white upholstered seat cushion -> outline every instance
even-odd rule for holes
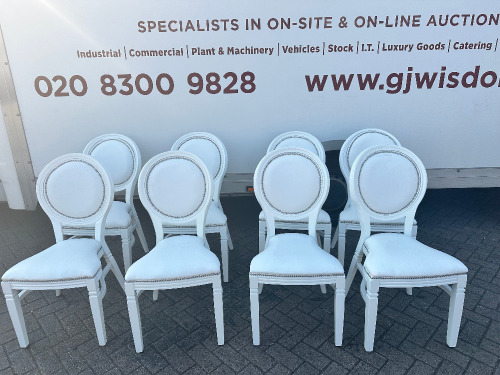
[[[322,249],[318,246],[315,239],[309,235],[297,233],[286,233],[276,235],[270,239],[266,248],[251,261],[250,270],[251,274],[295,276],[313,277],[323,275],[344,275],[344,269],[338,260],[330,254]]]
[[[383,233],[370,236],[364,243],[364,251],[367,255],[364,264],[364,268],[371,278],[411,278],[434,277],[463,274],[467,273],[468,269],[462,262],[452,256],[425,245],[421,243],[409,236],[398,233]]]
[[[330,224],[331,220],[329,215],[326,211],[322,210],[319,211],[318,217],[317,224]],[[261,221],[265,221],[265,215],[264,211],[261,211],[259,215],[259,220]],[[308,224],[307,218],[302,221],[301,220],[295,221],[298,223]],[[284,222],[281,220],[276,220],[277,223],[282,222]]]
[[[94,277],[101,267],[101,263],[98,253],[101,248],[101,244],[97,241],[93,239],[69,239],[55,244],[45,250],[30,257],[18,263],[5,272],[2,278],[5,281],[55,281],[66,280],[85,279]]]
[[[113,201],[112,205],[108,214],[105,225],[106,229],[122,228],[126,228],[130,226],[132,222],[131,217],[131,207],[127,203],[119,201]]]
[[[138,281],[153,281],[183,279],[208,275],[218,274],[220,271],[220,262],[216,255],[206,248],[202,239],[196,236],[182,235],[180,236],[167,237],[158,244],[147,254],[131,265],[125,276],[125,281],[129,282]]]
[[[360,224],[359,216],[354,204],[350,204],[346,206],[339,216],[339,222],[346,223]],[[388,225],[404,225],[404,217],[395,220],[387,221],[382,221],[371,218],[370,222],[373,224]],[[415,225],[418,223],[414,219],[413,224]]]

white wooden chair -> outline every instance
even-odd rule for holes
[[[268,153],[258,164],[254,177],[254,186],[256,197],[264,211],[267,223],[267,237],[264,250],[251,260],[249,276],[253,345],[260,345],[259,318],[259,292],[263,284],[296,285],[321,285],[330,284],[335,290],[335,345],[340,346],[342,342],[345,293],[345,277],[343,268],[337,259],[321,248],[316,241],[316,221],[321,207],[329,193],[329,176],[327,168],[318,156],[307,150],[300,148],[287,148]],[[275,220],[286,220],[293,221],[307,217],[308,227],[308,234],[296,233],[286,233],[275,235]]]
[[[138,188],[141,201],[151,216],[156,235],[156,246],[147,254],[131,265],[125,276],[125,288],[130,319],[136,352],[143,352],[143,342],[138,297],[145,290],[173,289],[208,284],[212,284],[213,289],[214,307],[218,345],[224,345],[223,306],[221,280],[220,263],[216,255],[210,251],[205,236],[205,221],[212,198],[212,179],[208,170],[199,157],[189,152],[171,151],[156,155],[145,165],[140,175]],[[196,235],[164,236],[164,226],[180,226],[194,221],[196,225]]]
[[[349,188],[349,177],[352,166],[357,156],[367,148],[378,145],[393,145],[400,146],[400,143],[394,136],[387,132],[379,129],[370,128],[358,131],[353,134],[344,142],[339,155],[339,162],[341,170]],[[339,214],[339,220],[332,243],[332,249],[338,241],[338,259],[344,266],[346,235],[347,230],[361,231],[358,213],[349,196],[344,210]],[[384,222],[373,219],[371,223],[373,232],[393,232],[402,233],[404,230],[404,222],[401,218],[389,222],[385,221]],[[412,236],[416,238],[417,232],[417,224],[415,220],[412,230]],[[411,290],[408,290],[408,294],[411,294]]]
[[[142,227],[133,203],[133,198],[141,165],[141,156],[138,147],[133,140],[123,135],[117,134],[107,134],[95,138],[89,142],[83,152],[99,161],[107,170],[114,184],[115,192],[125,191],[125,202],[114,200],[106,220],[105,227],[105,236],[121,236],[122,248],[125,272],[132,262],[132,249],[135,239],[133,232],[136,230],[145,253],[149,251]],[[66,235],[88,235],[93,228],[76,227],[65,226],[62,231]]]
[[[227,218],[223,211],[220,199],[220,191],[222,182],[227,168],[228,158],[226,149],[221,140],[212,134],[204,132],[193,132],[180,137],[173,145],[171,149],[173,152],[177,150],[190,152],[198,156],[204,163],[207,167],[213,179],[213,200],[209,208],[206,220],[205,233],[219,233],[220,237],[222,265],[223,282],[228,282],[228,248],[232,250],[233,246],[230,234],[228,229]],[[193,234],[197,232],[194,223],[186,223],[181,226],[175,225],[164,225],[164,232],[167,234]],[[157,299],[157,293],[155,293],[153,298]]]
[[[87,287],[93,317],[98,339],[99,345],[106,345],[106,336],[102,300],[106,292],[105,277],[110,270],[114,272],[121,286],[125,285],[123,277],[115,261],[104,240],[104,222],[111,205],[113,197],[113,186],[105,170],[95,159],[83,154],[68,154],[53,160],[39,174],[36,189],[38,201],[52,222],[56,240],[56,244],[18,263],[5,272],[2,278],[2,287],[9,312],[20,346],[26,348],[29,343],[20,300],[33,290],[56,290],[81,287]],[[92,226],[96,238],[82,238],[63,240],[62,228],[65,224],[73,227]],[[101,265],[102,256],[107,264],[103,269]]]
[[[317,155],[324,164],[325,160],[325,151],[323,146],[317,138],[308,133],[300,131],[291,131],[279,135],[271,142],[267,150],[267,153],[285,148],[295,148],[295,147],[307,149]],[[330,252],[332,224],[329,214],[325,211],[321,209],[318,217],[316,229],[323,234],[323,247],[325,251]],[[284,221],[279,219],[275,221],[275,229],[301,230],[308,230],[308,225],[307,218],[303,217],[295,221]],[[267,229],[264,211],[261,211],[259,215],[259,253],[264,249],[266,234]]]
[[[358,210],[361,226],[361,235],[347,277],[347,293],[357,270],[362,273],[361,294],[366,304],[365,311],[365,333],[364,346],[367,351],[373,350],[377,313],[379,287],[406,288],[439,286],[451,296],[448,320],[447,343],[451,348],[456,346],[463,306],[468,268],[456,258],[420,243],[412,235],[416,210],[425,193],[427,182],[426,171],[421,161],[409,150],[396,146],[375,146],[364,151],[357,157],[352,167],[349,186],[351,199]],[[382,233],[371,235],[372,219],[388,222],[400,218],[404,218],[404,233]],[[361,262],[364,255],[365,261]]]

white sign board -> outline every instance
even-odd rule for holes
[[[282,131],[306,130],[323,141],[344,139],[360,128],[378,127],[393,133],[402,143],[421,157],[427,168],[468,168],[500,166],[498,143],[500,139],[500,11],[497,0],[471,1],[309,1],[286,0],[245,2],[205,0],[126,1],[122,0],[0,0],[0,20],[36,176],[47,162],[61,154],[81,151],[90,139],[103,133],[118,132],[132,137],[141,149],[144,161],[158,153],[169,149],[176,138],[190,131],[207,131],[218,135],[228,147],[230,173],[251,173],[273,138]]]

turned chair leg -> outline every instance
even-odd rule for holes
[[[142,227],[135,209],[133,209],[132,212],[132,217],[134,221],[135,226],[141,245],[143,248],[145,253],[149,253],[149,248]]]
[[[344,322],[345,300],[345,276],[341,276],[343,277],[338,277],[335,286],[335,303],[334,307],[335,333],[335,346],[342,346],[343,330]]]
[[[17,291],[12,289],[9,282],[1,282],[2,288],[5,297],[7,306],[12,323],[19,343],[20,347],[25,348],[29,345],[29,341],[28,337],[20,299]]]
[[[221,227],[220,234],[221,253],[222,261],[222,268],[223,280],[224,282],[228,282],[228,238],[227,236],[228,232],[227,227]]]
[[[342,266],[344,267],[345,254],[346,234],[346,228],[345,224],[339,222],[338,227],[338,259]]]
[[[121,235],[122,247],[122,252],[123,256],[124,266],[125,274],[132,263],[132,254],[131,243],[128,231],[123,231]]]
[[[129,315],[135,348],[136,352],[138,353],[143,351],[143,345],[142,328],[137,294],[132,283],[125,283],[125,289],[127,297],[127,303]]]
[[[252,333],[253,341],[253,345],[260,345],[259,310],[259,293],[258,289],[259,289],[258,277],[254,276],[250,276],[250,295],[251,315]]]
[[[364,344],[365,350],[369,352],[373,351],[377,317],[378,301],[378,294],[379,286],[378,281],[372,280],[367,280],[366,283],[362,283],[361,288],[366,287],[365,312]]]
[[[104,290],[99,289],[99,281],[93,279],[88,281],[87,286],[89,297],[90,305],[94,322],[95,327],[98,340],[100,346],[104,346],[107,342],[107,338],[104,320],[104,315],[102,301]]]
[[[213,284],[213,298],[215,319],[217,336],[218,345],[224,345],[224,330],[223,307],[223,302],[222,289],[220,277],[219,275],[218,278]]]
[[[266,222],[264,221],[259,220],[259,253],[263,251],[265,246],[266,236]]]
[[[331,243],[331,226],[330,224],[326,226],[325,225],[324,233],[323,244],[323,248],[326,252],[330,253]]]
[[[456,347],[457,343],[464,301],[467,275],[459,276],[458,283],[452,286],[452,291],[450,297],[450,301],[448,318],[447,337],[447,345],[450,347]]]
[[[234,249],[233,241],[232,240],[228,227],[226,227],[227,229],[228,245],[229,249],[232,250]]]

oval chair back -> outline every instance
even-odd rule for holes
[[[273,151],[265,155],[258,165],[254,175],[254,187],[256,196],[265,214],[268,232],[267,241],[275,235],[275,219],[291,221],[306,217],[308,218],[308,233],[316,239],[316,223],[319,211],[329,192],[329,175],[326,167],[319,157],[310,151],[300,148],[285,148],[280,150]]]
[[[95,238],[99,241],[103,239],[103,235],[105,218],[112,204],[114,193],[114,187],[104,167],[95,159],[87,155],[79,153],[74,153],[61,156],[47,164],[39,174],[36,187],[37,196],[41,206],[52,222],[57,242],[62,241],[63,237],[62,226],[81,227],[95,226]]]
[[[368,148],[379,145],[401,146],[400,142],[393,135],[386,131],[374,128],[370,128],[368,129],[363,129],[354,133],[346,139],[341,148],[339,156],[339,162],[341,170],[347,184],[349,185],[349,177],[352,166],[357,156],[363,151]]]
[[[209,171],[200,158],[191,153],[182,151],[170,151],[159,154],[147,162],[140,173],[138,186],[139,194],[142,203],[150,215],[155,229],[157,245],[164,237],[163,225],[180,226],[187,223],[196,222],[196,232],[199,237],[205,240],[205,220],[209,205],[212,200],[213,181]]]
[[[267,152],[268,153],[272,151],[281,149],[286,148],[303,148],[310,151],[314,153],[324,162],[326,157],[324,148],[321,142],[314,136],[306,132],[300,131],[290,131],[279,135],[272,141],[268,147]]]
[[[120,134],[105,134],[91,140],[85,147],[84,152],[97,160],[105,167],[109,174],[114,185],[115,192],[125,191],[125,200],[127,204],[131,204],[141,166],[142,165],[140,152],[136,143],[130,138]]]
[[[208,169],[213,179],[213,199],[220,208],[220,198],[219,198],[222,181],[226,172],[228,161],[227,151],[222,141],[214,135],[206,132],[192,132],[181,137],[175,141],[171,149],[173,151],[177,150],[191,152],[201,159]]]
[[[370,218],[382,221],[389,221],[405,217],[404,234],[411,235],[416,210],[425,193],[427,185],[427,174],[424,166],[418,157],[408,149],[398,146],[374,146],[362,152],[355,160],[351,171],[349,187],[351,198],[355,204],[360,217],[362,236],[369,235],[370,229]]]

